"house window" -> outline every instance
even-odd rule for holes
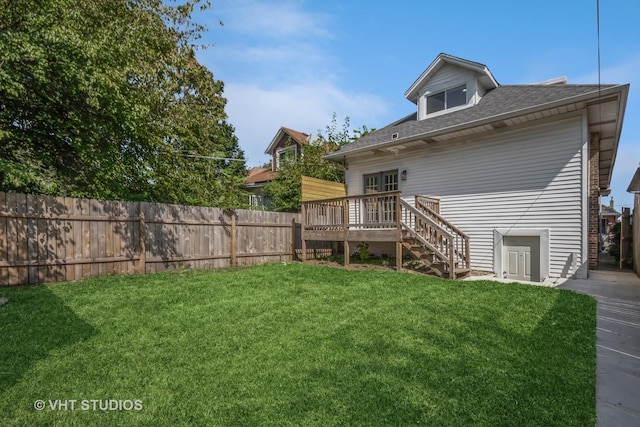
[[[297,145],[291,145],[284,148],[280,149],[276,152],[276,170],[279,170],[284,163],[285,162],[289,162],[297,160]]]
[[[395,209],[397,196],[393,196],[373,197],[364,199],[364,219],[365,223],[379,225],[384,224],[395,223],[396,219],[396,214]],[[398,170],[394,170],[364,175],[364,193],[369,194],[381,192],[398,191]]]
[[[394,191],[398,190],[398,170],[391,170],[393,171],[388,171],[364,175],[364,194],[379,192]]]
[[[466,104],[467,102],[466,94],[467,90],[465,84],[431,95],[427,96],[427,114],[429,114]]]

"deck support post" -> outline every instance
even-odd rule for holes
[[[307,251],[305,235],[305,231],[307,223],[306,212],[306,207],[305,203],[302,203],[301,210],[301,261],[304,263],[307,259]]]
[[[349,255],[350,251],[349,246],[349,242],[350,241],[346,240],[344,242],[344,264],[345,266],[349,265],[349,260],[350,262]]]
[[[399,240],[397,243],[396,241],[396,268],[399,272],[402,268],[402,248],[403,248],[402,244]]]

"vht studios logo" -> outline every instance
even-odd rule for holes
[[[33,405],[36,410],[41,411],[45,410],[56,411],[73,411],[77,410],[88,411],[140,411],[143,407],[142,400],[137,399],[133,400],[99,399],[57,399],[53,400],[36,400]]]

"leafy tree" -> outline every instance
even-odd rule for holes
[[[236,206],[246,199],[240,191],[245,157],[224,112],[223,84],[195,59],[196,42],[204,29],[190,18],[195,7],[209,8],[208,0],[188,0],[180,3],[158,0],[0,0],[0,190],[109,199],[141,199],[164,202],[207,205]]]
[[[331,123],[326,126],[324,136],[320,129],[316,138],[312,140],[310,144],[304,146],[302,155],[297,158],[285,158],[281,164],[276,178],[265,185],[265,190],[271,199],[270,208],[277,211],[296,212],[300,211],[301,205],[301,177],[305,176],[337,182],[344,182],[344,170],[341,164],[324,160],[323,156],[375,130],[370,130],[364,125],[361,130],[354,130],[352,135],[349,129],[349,117],[345,118],[342,127],[338,128],[336,114],[334,113]]]

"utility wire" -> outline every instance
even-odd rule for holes
[[[599,93],[601,90],[601,60],[600,37],[600,0],[596,0],[597,16],[597,56],[598,78],[598,85]]]

